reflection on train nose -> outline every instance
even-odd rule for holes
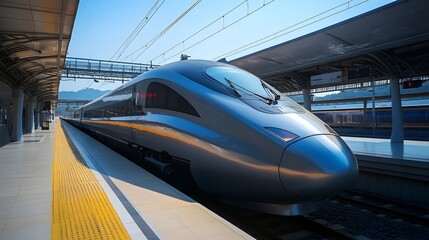
[[[301,200],[316,200],[320,198],[324,198],[337,192],[353,186],[358,176],[358,167],[356,159],[347,145],[340,137],[332,135],[314,135],[301,140],[287,147],[283,155],[279,170],[281,180],[284,188],[288,193]]]

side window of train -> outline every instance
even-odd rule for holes
[[[145,96],[145,108],[156,108],[169,110],[184,113],[198,117],[200,116],[192,105],[183,97],[175,91],[169,87],[161,83],[155,82],[151,82],[148,87]]]

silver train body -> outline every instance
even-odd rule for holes
[[[230,65],[216,62],[197,60],[187,60],[166,65],[150,71],[77,110],[71,120],[77,125],[158,152],[165,152],[172,157],[189,161],[191,174],[200,189],[209,194],[217,196],[239,205],[276,214],[293,215],[306,212],[317,202],[352,186],[358,178],[358,166],[354,155],[344,141],[328,126],[312,114],[253,75]]]

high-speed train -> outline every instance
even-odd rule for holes
[[[201,60],[186,60],[165,65],[145,73],[116,89],[78,109],[69,121],[77,126],[138,146],[143,153],[142,161],[162,167],[167,167],[170,162],[178,160],[189,163],[190,172],[198,187],[204,192],[241,206],[282,215],[295,215],[308,211],[317,202],[352,186],[358,178],[358,165],[354,155],[346,144],[330,127],[306,110],[257,77],[239,68],[223,63]]]

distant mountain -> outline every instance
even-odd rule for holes
[[[108,92],[110,91],[108,90],[104,91],[98,90],[91,88],[86,89],[80,90],[76,92],[72,91],[60,91],[58,97],[58,99],[71,100],[93,100],[103,95]]]

